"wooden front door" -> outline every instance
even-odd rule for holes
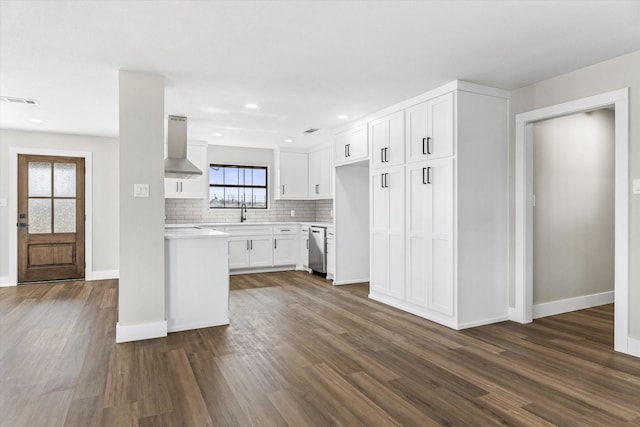
[[[85,278],[85,165],[84,158],[31,155],[18,155],[18,283],[40,281]]]

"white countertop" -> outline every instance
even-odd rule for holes
[[[250,222],[236,223],[232,222],[220,223],[201,223],[179,224],[165,224],[165,229],[184,228],[211,227],[222,227],[249,226],[260,226],[271,225],[275,226],[282,225],[311,225],[329,227],[333,227],[334,223],[312,222],[302,222],[288,221],[286,222]]]
[[[165,227],[165,239],[190,239],[213,238],[228,238],[230,234],[219,231],[209,229],[205,229],[199,228],[192,226],[188,226],[182,225],[182,227]]]

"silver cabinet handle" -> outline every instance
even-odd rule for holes
[[[282,195],[286,194],[285,193],[285,185],[282,185]]]
[[[427,169],[427,179],[426,183],[429,184],[431,184],[431,170],[432,168],[430,167],[425,168]]]
[[[309,248],[309,241],[307,238],[306,243],[306,247],[308,251]]]
[[[247,240],[246,243],[246,248],[248,252],[249,249],[249,240]]]
[[[254,249],[253,248],[253,242],[254,241],[250,240],[250,250]]]
[[[274,239],[274,249],[277,249],[277,239]]]
[[[431,137],[427,137],[426,140],[426,154],[432,154],[431,149]]]

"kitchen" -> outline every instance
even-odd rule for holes
[[[628,229],[617,234],[628,251],[616,277],[616,322],[627,315],[624,330],[616,324],[616,351],[638,356],[637,267],[637,215],[638,123],[627,111],[635,111],[639,55],[634,6],[592,5],[581,10],[569,4],[504,6],[486,2],[434,6],[428,2],[375,3],[357,2],[275,2],[268,6],[250,2],[161,3],[152,11],[133,1],[130,10],[105,2],[22,4],[2,1],[2,97],[22,97],[26,103],[2,100],[0,135],[0,286],[14,287],[18,276],[17,163],[21,155],[55,155],[85,158],[86,170],[85,283],[104,294],[105,307],[114,308],[112,297],[117,294],[117,317],[108,313],[116,355],[157,336],[174,346],[178,337],[219,336],[235,324],[233,315],[172,331],[166,310],[171,299],[171,270],[166,270],[172,231],[195,225],[225,240],[231,281],[255,289],[255,299],[278,306],[289,301],[299,323],[310,326],[310,336],[335,346],[347,335],[337,319],[369,325],[382,318],[391,329],[374,338],[371,329],[355,329],[353,345],[366,344],[389,352],[390,364],[397,363],[387,345],[400,330],[395,317],[412,313],[410,324],[420,323],[434,341],[454,330],[502,322],[526,323],[526,297],[517,285],[527,270],[518,248],[525,233],[519,215],[527,195],[521,139],[528,112],[607,95],[595,108],[614,108],[619,149],[616,212],[625,212]],[[187,155],[204,175],[194,180],[166,177],[162,166],[167,154],[167,119],[173,115],[188,118]],[[327,229],[317,269],[306,251],[312,225]],[[268,312],[266,319],[281,321],[264,335],[290,338],[295,333],[284,317]],[[251,173],[252,183],[211,179],[212,169]],[[50,28],[48,39],[19,31],[24,20]],[[324,319],[338,337],[328,338],[319,319],[309,320],[301,308]],[[505,35],[505,22],[524,23],[517,36]],[[568,26],[588,32],[581,41],[566,36]],[[237,307],[252,307],[246,293],[236,292]],[[198,367],[196,350],[178,361]],[[247,313],[237,315],[238,326],[252,325]],[[119,30],[103,26],[106,18],[120,23]],[[187,21],[188,37],[174,36]],[[253,168],[266,168],[266,179],[253,174]],[[272,296],[255,282],[274,287]],[[347,301],[358,309],[350,315]]]

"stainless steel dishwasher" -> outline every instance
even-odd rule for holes
[[[314,273],[326,274],[327,259],[326,252],[326,227],[311,226],[309,230],[309,267]]]

